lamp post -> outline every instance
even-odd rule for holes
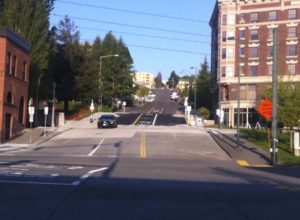
[[[98,105],[98,112],[99,112],[101,108],[102,111],[102,88],[103,90],[102,85],[102,80],[101,69],[101,65],[102,59],[112,57],[118,57],[119,55],[118,54],[114,54],[110,55],[100,56],[99,62],[100,60],[99,67],[99,88],[100,96],[98,101],[100,102],[100,105]]]
[[[196,110],[196,97],[197,83],[197,67],[190,67],[190,69],[194,69],[195,71],[195,86],[194,89],[195,87],[194,92],[194,110]]]
[[[54,128],[55,126],[55,94],[56,84],[54,80],[53,83],[53,93],[52,108],[52,114],[51,123],[51,127]]]

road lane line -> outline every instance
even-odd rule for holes
[[[140,151],[140,157],[144,159],[146,158],[146,143],[145,138],[146,140],[145,135],[145,133],[142,133],[141,136]]]
[[[237,160],[237,163],[241,166],[247,166],[247,167],[251,165],[246,161],[244,160]]]
[[[72,182],[71,185],[76,186],[80,185],[80,183],[88,178],[92,175],[97,172],[100,172],[108,169],[108,167],[104,167],[102,168],[88,171],[87,173],[83,175],[78,179]]]
[[[132,125],[136,125],[138,121],[139,121],[143,114],[142,112],[133,123]]]
[[[156,122],[158,114],[156,114],[152,124],[154,126]]]
[[[151,108],[148,112],[149,113],[151,113],[154,109],[155,108]]]
[[[93,156],[93,155],[101,146],[105,139],[102,139],[98,144],[96,148],[91,151],[88,155],[89,157]]]
[[[74,185],[73,185],[69,183],[63,183],[47,182],[37,182],[29,181],[31,182],[25,181],[16,181],[4,180],[0,180],[0,183],[5,183],[20,184],[28,184],[43,185],[49,185],[64,186],[76,186]]]
[[[166,109],[163,107],[160,112],[161,115],[164,111]]]

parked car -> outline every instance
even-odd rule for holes
[[[105,114],[98,118],[97,124],[98,128],[102,128],[107,127],[116,128],[117,126],[117,119],[115,115],[113,114]]]

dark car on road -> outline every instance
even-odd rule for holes
[[[102,128],[107,127],[116,128],[117,126],[117,119],[115,115],[111,114],[105,114],[98,118],[97,124],[98,128]]]

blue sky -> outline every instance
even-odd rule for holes
[[[68,15],[74,21],[80,32],[82,41],[92,41],[98,36],[102,39],[108,31],[112,31],[117,38],[121,37],[129,49],[134,62],[134,67],[136,71],[147,72],[152,72],[155,76],[160,71],[164,79],[168,78],[173,70],[181,76],[195,73],[195,71],[189,67],[195,67],[199,68],[201,63],[203,63],[205,56],[210,60],[210,28],[208,23],[215,3],[213,0],[114,0],[56,0],[53,12],[50,18],[51,25],[57,25],[62,16]],[[170,17],[185,18],[189,19],[176,19]],[[148,14],[156,14],[152,17]]]

